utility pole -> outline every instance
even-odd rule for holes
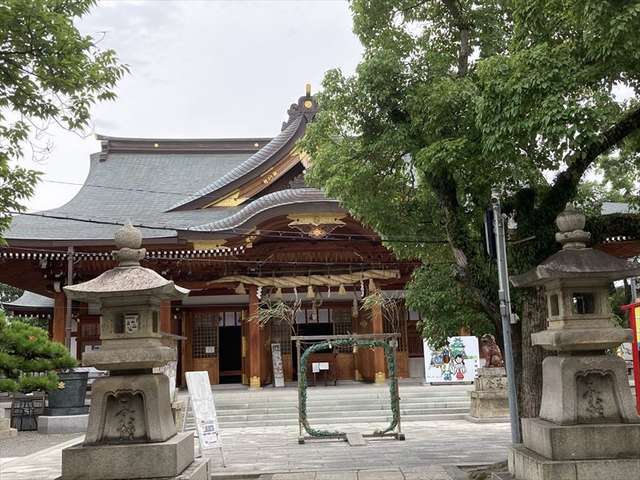
[[[502,215],[499,197],[497,192],[493,190],[491,199],[494,221],[494,228],[496,243],[496,250],[499,280],[499,296],[505,358],[505,365],[507,374],[508,394],[512,442],[517,444],[522,442],[518,408],[511,331],[512,318],[506,249],[505,232],[505,221]]]

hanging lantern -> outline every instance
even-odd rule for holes
[[[354,293],[354,296],[352,304],[352,317],[357,318],[358,316],[358,302]]]
[[[235,290],[235,293],[239,295],[246,295],[247,292],[243,283],[239,283]]]
[[[296,301],[298,300],[298,294],[297,287],[294,286],[293,289],[293,291]]]
[[[340,284],[338,292],[338,294],[342,295],[346,295],[347,292],[346,291],[344,284]]]
[[[370,293],[376,291],[376,286],[375,282],[373,278],[370,278],[368,284],[369,291]]]
[[[277,287],[276,291],[274,295],[274,298],[282,299],[283,297],[282,291],[281,287]]]
[[[257,290],[257,294],[256,295],[259,300],[262,298],[262,286],[258,286]]]
[[[310,284],[307,289],[307,298],[313,299],[315,296],[314,290],[312,286]]]
[[[327,287],[327,298],[331,298],[331,287],[329,284]]]

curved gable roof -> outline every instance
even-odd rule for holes
[[[321,207],[327,207],[334,211],[342,211],[339,201],[327,198],[322,191],[314,188],[303,188],[301,189],[290,189],[273,192],[254,201],[235,213],[222,219],[206,224],[191,228],[192,231],[215,232],[231,230],[249,224],[253,225],[260,215],[268,211],[282,207],[290,207],[294,205],[304,204],[306,207],[314,204]]]
[[[184,199],[173,206],[171,210],[202,208],[230,193],[235,187],[249,180],[256,178],[292,150],[297,139],[303,135],[307,124],[313,119],[318,109],[317,103],[312,96],[307,95],[299,98],[297,103],[291,105],[288,111],[289,118],[283,125],[281,132],[266,145],[237,167],[197,192],[192,197]]]

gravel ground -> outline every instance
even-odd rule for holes
[[[35,431],[26,431],[24,432],[18,432],[18,436],[11,438],[0,440],[0,458],[15,457],[22,457],[67,441],[82,435],[77,433],[67,434],[40,434]]]

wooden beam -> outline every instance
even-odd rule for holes
[[[59,342],[64,344],[65,340],[66,310],[66,297],[63,292],[56,292],[54,295],[54,308],[52,324],[52,340]]]
[[[249,315],[247,319],[248,347],[249,377],[249,385],[251,389],[259,389],[261,386],[261,362],[262,352],[261,331],[259,323],[257,319],[259,301],[257,295],[257,285],[249,285]]]
[[[384,350],[378,347],[374,349],[374,361],[375,383],[384,383],[386,378]],[[384,332],[384,328],[383,315],[381,307],[379,304],[374,304],[371,311],[372,331],[373,334],[380,334]]]
[[[159,320],[160,326],[160,331],[166,333],[172,333],[171,324],[171,300],[162,300],[160,304]]]

